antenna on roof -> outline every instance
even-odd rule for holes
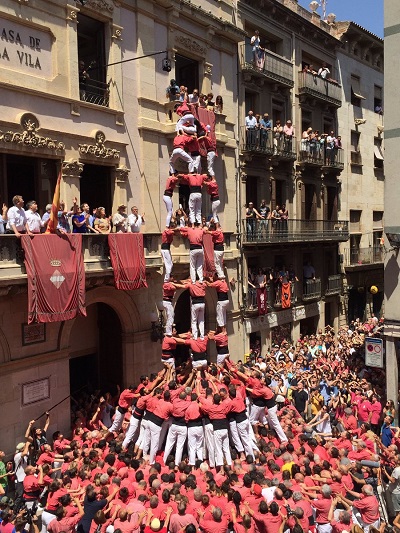
[[[321,0],[318,2],[317,0],[313,0],[309,5],[310,10],[313,12],[314,12],[320,7],[322,7],[322,18],[325,22],[327,20],[326,13],[328,0]]]

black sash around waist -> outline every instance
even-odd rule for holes
[[[171,250],[170,249],[171,244],[169,243],[162,243],[161,245],[161,249]]]
[[[217,251],[224,251],[224,244],[222,243],[215,243],[214,246],[214,250]]]
[[[126,414],[128,410],[128,408],[124,408],[120,406],[118,406],[117,410],[122,414]]]
[[[192,351],[192,355],[193,361],[197,361],[206,360],[207,358],[207,352],[196,352]]]
[[[253,404],[258,407],[266,407],[266,403],[267,401],[266,399],[261,397],[256,397],[258,398],[253,398]]]
[[[190,244],[190,250],[202,249],[204,247],[200,244]]]
[[[172,420],[172,424],[180,426],[186,426],[186,424],[185,417],[174,417],[173,415]]]
[[[217,292],[217,300],[220,301],[225,301],[229,300],[229,297],[227,292]]]
[[[217,352],[219,355],[224,354],[229,354],[229,349],[228,345],[222,346],[220,346],[216,345],[216,348]]]
[[[164,419],[158,416],[151,412],[147,412],[147,419],[157,425],[161,427],[164,421]]]
[[[235,417],[236,423],[239,423],[245,421],[247,418],[247,413],[245,409],[244,411],[237,413],[235,413]]]
[[[164,192],[164,196],[168,196],[172,197],[173,196],[173,192],[169,190],[165,190]]]
[[[203,418],[201,417],[193,420],[189,420],[187,423],[188,428],[191,427],[198,427],[203,425]]]
[[[190,189],[190,193],[201,193],[201,186],[191,186]]]
[[[211,420],[212,425],[214,430],[219,430],[228,429],[228,421],[225,417],[224,419],[217,419]]]
[[[191,302],[192,304],[205,303],[205,297],[201,296],[196,296],[198,297],[191,297]]]
[[[219,196],[218,195],[214,196],[212,195],[211,197],[211,201],[215,201],[219,200]]]

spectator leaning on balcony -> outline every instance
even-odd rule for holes
[[[252,46],[253,62],[255,66],[257,66],[258,58],[258,54],[260,47],[260,42],[259,31],[255,30],[254,34],[251,38],[250,42]]]
[[[110,217],[107,217],[105,212],[105,208],[103,207],[98,207],[96,211],[96,215],[97,215],[94,222],[94,229],[97,233],[104,234],[109,234],[111,230],[111,228]]]
[[[139,233],[142,225],[145,225],[145,213],[144,213],[140,215],[138,212],[138,207],[134,205],[131,209],[131,213],[128,217],[128,228],[129,226],[131,232],[134,233]]]
[[[261,217],[261,220],[259,221],[258,232],[260,238],[263,231],[265,231],[265,236],[267,236],[268,232],[268,226],[270,215],[270,209],[268,205],[267,204],[265,199],[262,199],[260,206],[258,211]]]
[[[27,224],[27,220],[25,210],[23,209],[24,203],[23,196],[17,195],[12,198],[13,206],[8,211],[7,233],[14,233],[18,237],[26,233],[31,234],[31,233]]]
[[[280,151],[282,146],[283,132],[283,128],[279,119],[278,119],[273,129],[273,136],[274,150],[274,154],[277,154],[279,150]]]
[[[292,152],[293,137],[294,133],[294,128],[290,119],[289,118],[283,128],[284,142],[284,151],[287,152]]]
[[[318,76],[324,79],[328,79],[330,75],[330,71],[327,66],[325,62],[321,65],[323,66],[318,70]]]
[[[247,236],[249,240],[254,240],[256,233],[256,231],[257,219],[261,219],[261,217],[259,213],[254,207],[253,202],[249,202],[246,211],[246,220],[247,232]]]
[[[263,150],[264,149],[271,146],[271,140],[272,122],[269,117],[268,113],[264,113],[264,114],[259,123],[260,129],[260,146]]]
[[[4,234],[5,232],[5,228],[7,221],[7,217],[8,209],[7,205],[3,203],[1,216],[0,217],[0,234]]]
[[[81,59],[79,62],[79,82],[80,100],[86,100],[87,82],[90,78],[89,74],[88,74],[85,66],[85,62]]]
[[[303,267],[303,275],[304,289],[306,292],[307,285],[307,281],[310,280],[315,280],[315,270],[310,261],[308,261]]]
[[[52,206],[52,204],[47,204],[46,206],[46,210],[42,217],[43,228],[45,229],[47,226],[50,219],[50,215]]]
[[[27,226],[33,234],[40,234],[43,227],[43,224],[40,216],[37,211],[38,207],[35,200],[32,200],[27,203],[27,208],[29,208],[25,211],[27,222]]]

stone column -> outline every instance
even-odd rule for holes
[[[292,328],[291,335],[294,342],[295,342],[299,339],[300,335],[300,321],[298,320],[292,322]]]
[[[260,331],[261,339],[261,356],[265,356],[267,352],[267,348],[269,347],[271,343],[270,334],[270,329],[263,329]]]
[[[117,211],[117,206],[123,203],[127,205],[128,197],[128,185],[129,187],[128,178],[130,170],[124,165],[115,168],[115,183],[113,203],[113,214]]]
[[[72,198],[76,197],[78,205],[80,204],[80,174],[82,173],[84,165],[77,160],[72,158],[68,161],[62,161],[62,177],[60,191],[60,198],[66,202],[66,209],[71,204],[72,206]]]
[[[398,390],[398,363],[397,358],[396,343],[400,341],[396,337],[390,336],[385,336],[386,344],[385,342],[386,356],[386,380],[387,398],[392,399],[397,406]],[[396,408],[396,415],[394,425],[397,426],[399,418],[398,415],[398,411]]]

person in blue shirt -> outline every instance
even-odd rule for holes
[[[393,432],[391,428],[391,425],[393,421],[393,417],[389,415],[387,415],[384,419],[384,423],[381,430],[381,440],[383,445],[387,447],[390,446],[393,438]]]
[[[264,113],[263,117],[260,121],[260,145],[262,149],[268,148],[272,147],[272,122],[269,117],[268,113]]]
[[[87,226],[88,228],[90,214],[86,213],[82,210],[82,206],[81,205],[78,209],[77,213],[72,217],[73,233],[88,233]]]

